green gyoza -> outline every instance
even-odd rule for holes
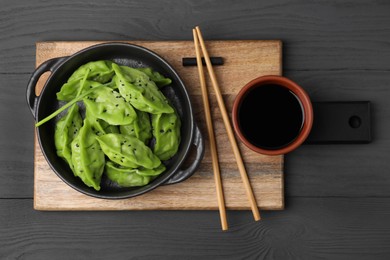
[[[159,88],[163,87],[172,83],[172,80],[163,76],[158,72],[154,71],[150,68],[136,68],[136,70],[138,70],[146,74],[152,81],[156,83],[156,84]]]
[[[132,106],[141,111],[147,112],[152,114],[171,113],[173,112],[173,108],[169,105],[166,98],[158,88],[156,84],[144,73],[136,69],[124,66],[119,66],[114,63],[111,65],[115,72],[115,81],[120,93],[125,99],[126,101],[130,102]]]
[[[160,159],[154,154],[148,146],[147,146],[140,140],[135,137],[112,133],[101,136],[97,138],[104,153],[110,160],[122,166],[132,168],[145,167],[143,168],[152,169],[157,168],[161,163]]]
[[[73,104],[68,110],[66,115],[64,116],[57,122],[55,127],[54,138],[57,155],[65,160],[69,165],[72,170],[73,166],[71,155],[71,143],[77,135],[79,131],[82,126],[82,120],[81,116],[79,112],[79,108],[77,104]]]
[[[160,174],[165,171],[166,167],[162,164],[154,169],[149,169],[141,168],[137,169],[127,168],[116,164],[108,160],[105,167],[105,173],[108,178],[112,181],[117,183],[120,187],[126,187],[143,186],[147,184],[153,179]]]
[[[87,79],[101,83],[105,83],[111,80],[112,76],[113,76],[114,72],[112,68],[112,61],[102,60],[98,61],[92,61],[85,64],[81,66],[69,77],[67,82],[71,82],[77,80],[82,79],[87,72],[89,72],[88,78]]]
[[[100,184],[102,175],[104,170],[105,162],[105,158],[104,154],[97,141],[97,137],[92,130],[88,120],[84,120],[84,124],[80,130],[76,138],[72,141],[71,146],[73,170],[75,176],[79,177],[87,186],[92,187],[96,190],[100,190]]]
[[[98,88],[86,97],[83,100],[87,110],[96,118],[101,119],[112,125],[123,125],[130,124],[138,117],[133,107],[127,102],[123,98],[119,93],[112,89],[108,87],[103,86]]]
[[[65,101],[70,101],[74,99],[79,95],[86,91],[91,89],[102,85],[101,83],[93,81],[87,80],[85,80],[84,84],[83,81],[82,80],[73,80],[75,81],[68,82],[64,84],[61,88],[60,92],[56,92],[57,98],[58,100]],[[83,89],[80,89],[82,84],[83,83]]]
[[[168,113],[151,115],[153,134],[155,138],[155,144],[153,148],[153,152],[158,156],[160,160],[167,160],[174,156],[177,152],[180,142],[181,136],[180,132],[181,122],[179,117],[176,112],[173,113],[166,114]]]
[[[137,119],[131,124],[126,125],[122,125],[119,127],[120,131],[120,133],[129,136],[133,136],[137,138],[146,144],[147,144],[152,137],[150,118],[148,113],[142,111],[136,110],[137,114]]]

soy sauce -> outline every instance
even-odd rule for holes
[[[294,93],[282,86],[271,84],[253,87],[253,89],[247,92],[241,103],[238,111],[239,125],[243,134],[247,140],[257,147],[270,150],[281,149],[294,141],[299,134],[303,126],[304,118],[303,109],[301,103]]]

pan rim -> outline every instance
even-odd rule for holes
[[[108,47],[121,47],[134,49],[146,53],[163,64],[167,69],[175,78],[182,91],[181,92],[185,100],[182,104],[186,104],[187,111],[185,115],[190,115],[186,118],[189,124],[187,143],[181,144],[182,156],[176,159],[177,160],[168,171],[170,172],[163,175],[157,182],[153,182],[145,186],[139,187],[139,189],[132,189],[128,191],[118,191],[119,195],[109,195],[101,194],[97,191],[93,190],[85,185],[85,187],[81,187],[68,181],[64,175],[53,165],[46,152],[42,143],[42,140],[40,128],[37,129],[37,134],[40,147],[44,156],[50,167],[62,181],[74,189],[82,193],[96,198],[107,199],[124,199],[134,197],[150,191],[162,185],[175,175],[176,172],[180,170],[180,168],[187,157],[190,151],[193,141],[196,123],[195,122],[191,100],[187,90],[183,81],[175,69],[163,58],[155,52],[142,46],[134,44],[122,42],[108,42],[90,46],[79,51],[67,57],[63,57],[62,62],[54,69],[48,78],[42,90],[38,100],[35,115],[38,121],[39,120],[41,101],[46,89],[53,85],[52,81],[55,75],[69,62],[81,55],[96,49]]]

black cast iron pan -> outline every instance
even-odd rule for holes
[[[123,43],[104,43],[87,48],[78,52],[72,56],[52,59],[45,62],[34,71],[27,86],[27,102],[36,121],[41,120],[64,104],[56,100],[56,94],[74,71],[80,66],[90,61],[103,60],[110,60],[120,64],[135,67],[150,67],[172,80],[172,84],[163,88],[162,91],[171,103],[177,110],[182,123],[181,130],[181,141],[178,153],[165,163],[167,170],[146,186],[130,188],[121,188],[103,177],[100,191],[96,191],[92,188],[87,187],[79,178],[75,177],[66,162],[57,156],[54,144],[54,127],[57,119],[52,120],[37,128],[38,139],[42,151],[47,161],[56,174],[66,183],[78,191],[91,196],[108,199],[122,199],[140,195],[164,184],[172,184],[183,181],[192,175],[202,160],[204,152],[204,141],[197,125],[194,120],[190,98],[183,82],[173,68],[163,59],[155,53],[145,48],[135,45]],[[40,76],[47,71],[52,72],[39,96],[35,96],[35,90],[36,84]],[[190,152],[195,147],[196,155],[190,165],[183,169],[183,164]]]

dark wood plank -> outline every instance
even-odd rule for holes
[[[307,90],[314,100],[322,101],[337,100],[371,100],[373,110],[373,143],[365,145],[306,145],[286,156],[285,167],[285,186],[287,196],[390,196],[390,192],[388,188],[390,184],[390,163],[387,158],[390,151],[390,140],[387,135],[390,130],[390,108],[387,103],[390,98],[390,89],[388,85],[390,78],[389,73],[377,71],[336,71],[334,72],[291,72],[286,74],[300,84]],[[25,197],[32,198],[33,176],[33,120],[25,102],[25,88],[29,75],[3,75],[0,79],[0,102],[2,106],[0,113],[0,122],[3,122],[0,131],[0,142],[2,149],[0,149],[0,172],[3,179],[0,183],[0,198]],[[199,174],[207,174],[205,171]]]
[[[318,199],[289,199],[287,211],[263,212],[263,222],[253,222],[250,211],[228,211],[230,228],[229,232],[221,232],[218,211],[184,211],[92,212],[42,212],[32,211],[32,200],[0,200],[0,245],[0,259],[7,259],[388,259],[390,255],[390,228],[388,224],[388,217],[390,213],[390,199],[346,199],[338,198]]]
[[[33,124],[34,121],[26,102],[26,85],[30,75],[22,74],[18,75],[12,74],[1,75],[0,80],[0,102],[1,106],[0,111],[0,148],[0,174],[1,178],[0,185],[0,197],[27,197],[31,198],[33,193],[33,153],[34,149],[33,145],[34,139],[32,133],[34,131]]]
[[[0,123],[0,177],[0,259],[252,259],[390,259],[390,230],[389,226],[390,198],[320,198],[333,196],[348,197],[390,197],[389,152],[390,109],[387,104],[389,99],[390,41],[390,3],[386,1],[347,0],[343,1],[290,1],[286,0],[264,1],[243,0],[239,1],[152,0],[136,1],[19,1],[3,0],[0,11]],[[255,224],[249,211],[228,212],[230,231],[226,233],[220,231],[219,217],[217,211],[79,212],[34,212],[32,199],[3,199],[8,198],[31,198],[33,183],[33,121],[25,103],[24,93],[28,77],[35,67],[35,42],[54,40],[191,40],[191,28],[198,23],[201,27],[206,39],[281,39],[284,43],[284,73],[304,86],[315,100],[371,100],[373,104],[373,120],[374,142],[368,145],[304,146],[286,157],[286,174],[287,206],[285,211],[263,213],[263,221]],[[318,198],[295,198],[307,196]]]
[[[330,70],[338,69],[389,70],[390,45],[390,31],[388,26],[390,22],[390,3],[386,1],[349,0],[345,1],[290,1],[286,0],[268,1],[202,1],[188,0],[158,1],[154,0],[140,1],[101,1],[87,2],[79,0],[70,2],[57,0],[48,2],[44,1],[15,1],[7,0],[2,2],[0,13],[1,26],[0,73],[30,73],[34,68],[35,42],[53,40],[192,40],[191,29],[196,25],[200,25],[206,39],[280,39],[284,41],[285,55],[284,61],[286,70]]]
[[[372,132],[373,140],[371,144],[353,145],[304,145],[294,152],[286,156],[285,164],[286,186],[287,194],[291,196],[389,196],[388,189],[381,184],[390,184],[390,166],[388,158],[390,151],[390,140],[388,134],[390,130],[390,110],[389,103],[390,93],[388,73],[381,72],[363,71],[350,72],[346,71],[332,71],[328,72],[292,72],[287,75],[307,90],[314,101],[354,101],[367,100],[372,102]]]

